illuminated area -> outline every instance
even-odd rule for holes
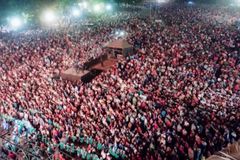
[[[106,4],[106,9],[107,11],[111,11],[113,8],[111,4]]]
[[[24,23],[22,19],[18,17],[12,17],[14,18],[10,18],[9,21],[11,28],[11,29],[16,30],[20,28],[21,26],[22,28],[23,23]]]
[[[79,16],[81,14],[81,10],[83,13],[84,11],[89,13],[93,13],[97,14],[102,13],[108,13],[112,11],[113,11],[113,4],[109,3],[98,2],[90,1],[92,2],[85,1],[83,1],[78,3],[78,8],[80,9],[78,12],[76,8],[72,10],[72,15],[77,16]]]
[[[189,1],[188,3],[189,5],[193,5],[195,3],[193,1]]]
[[[157,3],[165,3],[169,2],[169,0],[156,0]]]
[[[124,30],[123,32],[122,30],[119,34],[119,36],[124,36],[125,34]]]
[[[87,1],[83,1],[83,2],[78,3],[79,7],[83,9],[88,9],[89,4],[88,3]]]
[[[80,16],[81,13],[79,9],[75,8],[73,8],[72,13],[72,15],[76,17]]]
[[[93,10],[95,13],[99,13],[103,12],[103,4],[102,3],[98,3],[93,6]]]
[[[230,6],[235,6],[239,7],[240,5],[240,0],[233,0],[231,4],[230,2]]]
[[[44,11],[41,17],[41,20],[44,24],[49,25],[55,25],[57,20],[56,13],[55,15],[54,11],[50,10],[45,10],[47,11]]]
[[[115,33],[115,38],[122,38],[126,36],[127,36],[127,32],[123,30],[117,30]]]

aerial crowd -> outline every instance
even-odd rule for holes
[[[38,156],[43,157],[52,154],[54,159],[91,159],[96,160],[100,159],[165,160],[200,160],[209,156],[240,139],[240,32],[237,27],[233,25],[240,13],[229,8],[202,6],[173,6],[154,8],[151,15],[143,15],[137,10],[126,10],[115,14],[110,17],[102,16],[69,25],[68,29],[50,29],[42,28],[19,32],[0,32],[0,121],[2,130],[11,130],[11,142],[21,145],[23,139],[31,140],[31,147]],[[60,79],[58,74],[77,63],[83,63],[94,57],[105,54],[101,46],[115,38],[114,32],[120,29],[126,31],[128,42],[136,47],[136,53],[117,64],[111,69],[99,75],[90,83],[72,82]],[[9,143],[0,144],[0,155],[15,159],[22,155],[18,153],[18,148]]]

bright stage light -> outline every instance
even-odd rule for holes
[[[101,4],[95,4],[93,8],[94,12],[98,12],[97,13],[101,12],[102,7]]]
[[[123,31],[116,31],[115,33],[116,37],[124,37],[126,34],[126,32],[122,30]]]
[[[193,5],[195,3],[191,1],[188,2],[189,5]]]
[[[12,29],[16,29],[20,28],[23,24],[23,21],[18,17],[14,17],[10,19],[10,25]]]
[[[76,17],[80,16],[80,14],[81,14],[79,9],[75,8],[73,8],[72,13],[72,15]]]
[[[54,12],[50,10],[48,10],[44,12],[41,18],[41,20],[45,23],[50,24],[56,22],[56,16]]]
[[[119,37],[120,35],[121,37],[125,35],[125,33],[126,32],[122,31],[119,33]]]
[[[157,3],[165,3],[169,1],[170,0],[157,0]]]
[[[106,10],[111,11],[112,9],[112,5],[108,4],[106,6]]]
[[[86,1],[82,1],[84,2],[78,3],[79,6],[85,9],[89,8],[88,7],[88,2]]]

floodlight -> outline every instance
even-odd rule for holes
[[[124,37],[126,34],[126,32],[122,30],[123,31],[119,30],[115,32],[116,37]]]
[[[189,5],[193,5],[195,3],[191,1],[188,2]]]
[[[166,3],[170,0],[157,0],[157,3]]]
[[[53,23],[56,21],[56,17],[55,13],[51,10],[46,10],[43,14],[41,18],[41,19],[43,22],[48,24]]]
[[[112,9],[112,5],[111,4],[107,4],[106,6],[106,10],[111,11]]]
[[[101,12],[101,4],[95,4],[93,8],[94,12]]]
[[[122,30],[119,34],[119,36],[124,36],[125,34],[124,30],[123,32]]]
[[[89,8],[88,7],[88,2],[85,1],[81,3],[81,6],[85,9]]]
[[[10,25],[12,29],[16,29],[20,28],[23,24],[22,20],[18,17],[14,17],[10,19]]]
[[[80,16],[80,10],[76,8],[73,8],[72,13],[72,15],[76,17]]]

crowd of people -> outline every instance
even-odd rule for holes
[[[97,19],[91,19],[94,25],[89,26],[82,23],[72,25],[67,30],[51,30],[43,29],[20,32],[0,33],[0,103],[0,108],[2,128],[8,130],[14,128],[14,137],[12,141],[20,144],[18,137],[25,137],[33,141],[32,145],[39,149],[38,155],[42,157],[46,155],[44,151],[54,155],[54,159],[68,159],[72,157],[76,159],[137,159],[198,160],[207,157],[239,139],[240,135],[240,55],[239,50],[240,44],[239,29],[231,24],[240,13],[227,8],[177,6],[168,6],[159,8],[153,8],[153,12],[145,17],[137,11],[128,11],[117,13],[110,18],[103,16]],[[78,82],[65,81],[57,78],[60,72],[72,66],[77,60],[81,63],[87,62],[91,58],[104,54],[101,46],[114,38],[114,32],[120,28],[128,33],[127,40],[137,48],[137,52],[119,63],[111,69],[96,77],[92,82],[85,84]],[[5,148],[4,152],[14,159],[17,155],[13,156],[17,149],[8,144]],[[164,23],[159,23],[159,19]]]

